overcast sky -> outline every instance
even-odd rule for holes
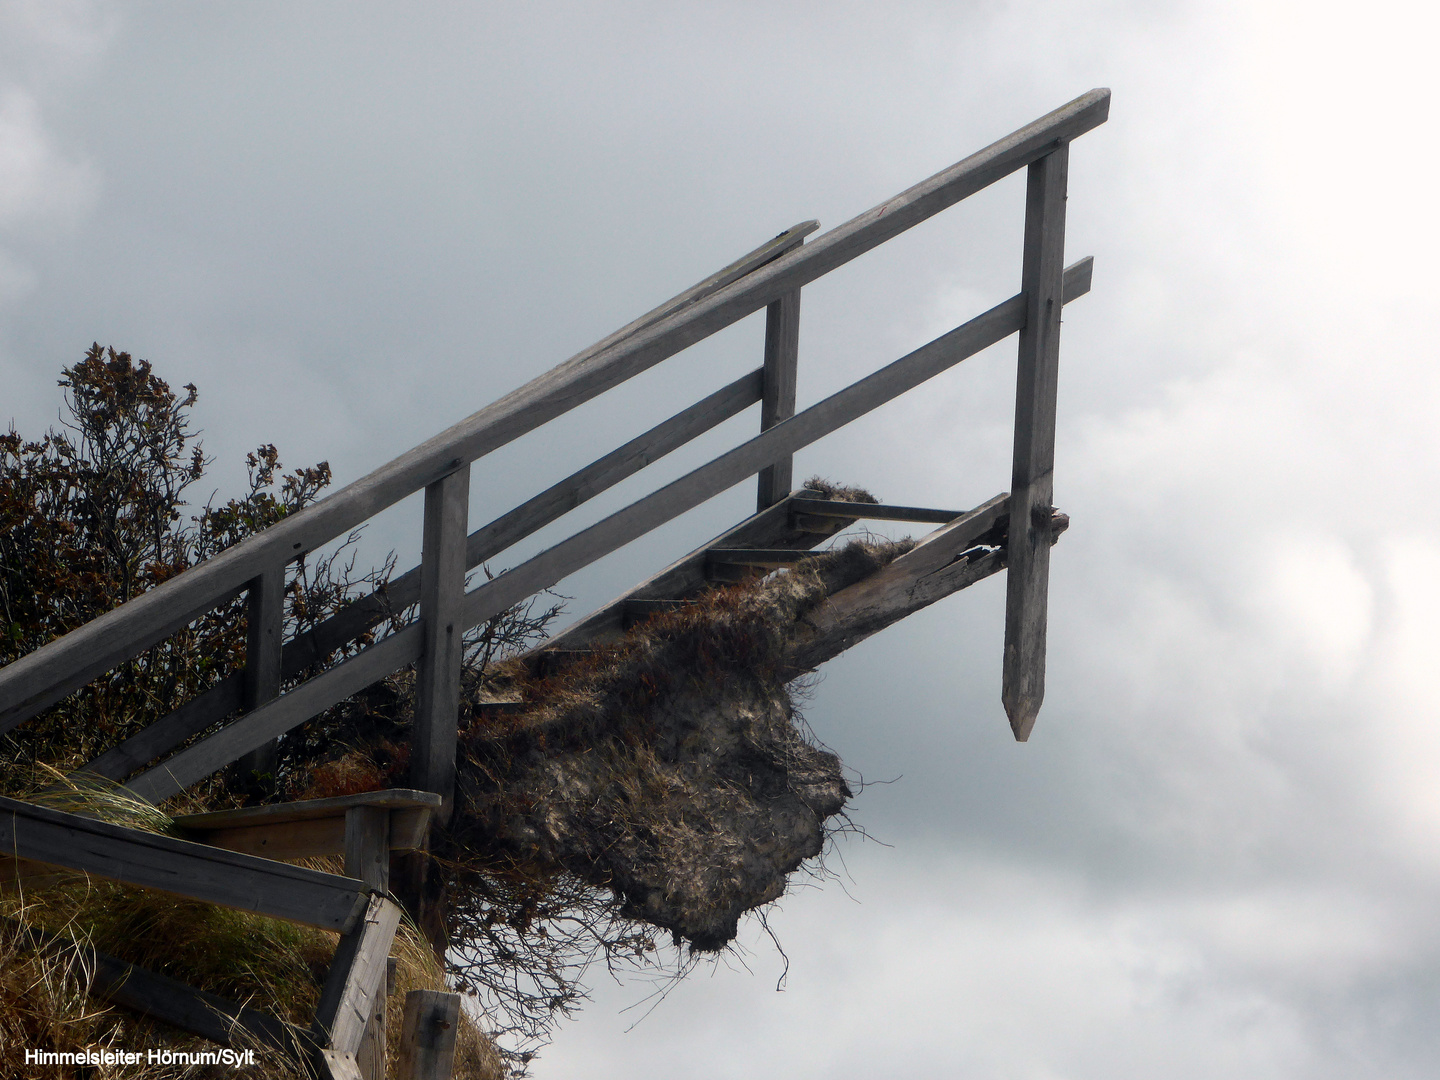
[[[1095,255],[1094,293],[1067,309],[1062,348],[1055,500],[1074,522],[1053,555],[1047,702],[1029,744],[1013,743],[999,700],[1004,581],[996,577],[903,623],[831,663],[806,712],[817,733],[869,780],[853,814],[883,845],[843,843],[844,883],[795,890],[770,917],[790,967],[752,924],[745,958],[692,978],[628,1035],[645,987],[597,985],[596,999],[536,1063],[538,1077],[961,1076],[978,1080],[1432,1077],[1440,1070],[1440,631],[1440,511],[1437,500],[1435,12],[1431,4],[1298,2],[529,4],[85,3],[0,2],[0,417],[35,435],[57,418],[57,372],[96,339],[145,357],[175,385],[192,381],[222,497],[242,479],[244,450],[273,441],[290,467],[328,459],[343,484],[470,413],[789,225],[813,216],[830,228],[1096,85],[1113,87],[1112,119],[1072,148],[1067,259]],[[1023,180],[1014,177],[805,290],[799,389],[802,407],[1012,294],[1018,287]],[[971,507],[1008,486],[1013,339],[799,455],[796,471],[864,485],[891,502]],[[754,318],[475,467],[474,525],[758,363],[762,326]],[[744,516],[754,496],[746,484],[565,583],[577,615]],[[755,429],[753,411],[573,517],[593,521]],[[419,511],[413,500],[374,524],[366,550],[418,553]]]

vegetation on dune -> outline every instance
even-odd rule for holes
[[[451,983],[479,997],[516,1073],[584,995],[584,974],[595,964],[680,973],[693,961],[659,945],[662,931],[700,951],[724,948],[742,915],[782,895],[790,874],[820,852],[850,795],[839,759],[814,743],[795,707],[786,636],[825,595],[866,576],[905,548],[862,543],[808,560],[792,572],[708,590],[693,604],[654,617],[588,656],[539,669],[515,658],[541,640],[560,609],[552,597],[537,598],[490,621],[467,637],[456,813],[420,861],[422,928],[403,931],[397,949],[411,955],[401,989]],[[28,442],[12,428],[0,441],[0,664],[9,662],[315,501],[331,481],[327,463],[285,474],[272,444],[248,455],[249,485],[243,496],[187,514],[186,496],[209,465],[189,423],[196,387],[179,397],[140,359],[96,345],[62,376],[67,416],[62,429]],[[0,896],[1,913],[301,1024],[307,1023],[334,940],[324,933],[157,894],[81,879],[54,890]],[[163,832],[169,819],[103,787],[56,785],[56,780],[245,664],[244,597],[229,602],[0,739],[0,791],[34,797]],[[325,712],[281,740],[274,773],[260,778],[233,768],[180,798],[185,810],[215,809],[244,802],[334,796],[406,784],[414,673],[402,671]],[[185,1039],[84,1000],[80,953],[28,950],[7,923],[0,930],[0,1040],[60,1046]],[[359,596],[384,589],[394,562],[357,574],[354,533],[331,554],[299,560],[287,572],[286,637],[313,627]],[[493,1046],[474,1034],[464,1076],[501,1075]],[[815,479],[806,483],[829,498],[874,502],[868,493]],[[353,653],[409,617],[394,610],[386,623],[345,648]]]

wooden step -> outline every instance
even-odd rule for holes
[[[347,818],[365,810],[382,811],[388,818],[388,850],[402,852],[424,848],[433,811],[439,810],[442,800],[438,794],[408,789],[389,789],[339,797],[258,806],[176,817],[175,824],[188,838],[220,848],[280,860],[346,854]]]
[[[882,520],[945,524],[961,516],[965,511],[870,503],[828,500],[809,500],[791,505],[791,522],[795,528],[809,528],[821,525],[828,519],[841,518],[852,520]]]
[[[710,580],[707,576],[707,551],[718,547],[811,549],[854,522],[855,518],[817,517],[803,528],[798,528],[790,522],[791,507],[800,502],[807,504],[822,498],[818,491],[798,490],[782,501],[760,512],[693,551],[578,622],[523,658],[533,671],[545,662],[538,659],[551,651],[575,650],[596,642],[618,638],[624,630],[626,604],[633,600],[666,600],[689,597],[701,590]]]

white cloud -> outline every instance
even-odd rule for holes
[[[66,157],[57,147],[53,136],[43,122],[39,103],[33,94],[17,87],[0,90],[0,227],[14,227],[38,222],[73,226],[92,205],[99,184],[94,169],[84,161]]]

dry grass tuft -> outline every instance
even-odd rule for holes
[[[803,485],[804,489],[822,492],[827,499],[832,500],[876,504],[879,500],[867,490],[858,487],[841,485],[818,476],[812,476]]]

